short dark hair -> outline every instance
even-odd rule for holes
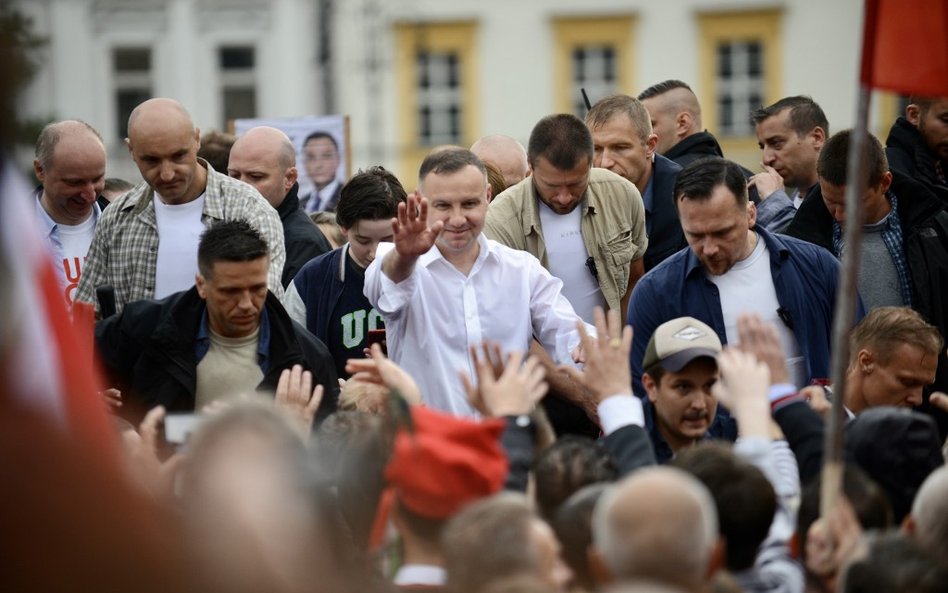
[[[851,505],[863,530],[880,529],[887,529],[893,525],[893,513],[889,502],[883,489],[857,466],[848,463],[843,467],[842,491]],[[817,472],[809,481],[803,484],[797,518],[795,537],[801,553],[805,555],[805,542],[810,526],[819,518],[822,476]]]
[[[839,590],[843,593],[899,593],[905,591],[916,593],[943,593],[948,591],[948,568],[945,564],[946,559],[936,559],[914,539],[902,532],[871,532],[865,537],[866,554],[852,561],[841,576]]]
[[[483,162],[472,152],[468,149],[452,146],[435,149],[426,156],[419,169],[419,180],[423,181],[429,174],[450,174],[458,172],[468,166],[473,166],[485,175],[485,189],[486,187],[486,168]]]
[[[584,156],[591,165],[594,153],[594,147],[591,133],[584,122],[573,114],[556,114],[544,117],[533,127],[528,144],[528,161],[531,167],[535,167],[538,158],[543,157],[558,170],[570,170],[577,166]]]
[[[719,530],[726,543],[726,565],[729,570],[737,572],[753,566],[760,546],[767,536],[777,508],[776,494],[773,487],[761,470],[738,457],[728,444],[708,442],[678,453],[672,464],[694,475],[708,488],[714,500],[718,515]]]
[[[215,130],[210,130],[203,135],[200,140],[200,145],[197,156],[206,160],[215,171],[226,173],[228,168],[229,157],[232,147],[236,140],[236,136],[228,133]]]
[[[674,188],[675,203],[677,208],[679,201],[686,199],[690,200],[703,201],[710,199],[716,187],[723,185],[734,194],[738,207],[744,208],[748,201],[747,183],[740,166],[733,162],[720,157],[709,157],[694,161],[684,168],[677,177]]]
[[[658,83],[649,87],[641,92],[636,98],[641,101],[662,95],[674,89],[684,89],[693,92],[690,86],[681,80],[674,79],[670,79]]]
[[[396,216],[398,203],[407,201],[407,192],[395,176],[382,166],[374,166],[364,170],[359,170],[342,188],[336,210],[336,222],[341,226],[348,229],[361,220],[372,220],[389,219]]]
[[[338,143],[333,135],[325,131],[317,131],[308,135],[304,140],[302,145],[304,146],[310,142],[310,141],[324,138],[330,140],[330,141],[338,152]]]
[[[539,512],[546,520],[551,520],[559,506],[575,492],[584,486],[599,482],[612,482],[619,476],[616,464],[602,445],[588,437],[576,435],[567,435],[558,440],[538,457],[535,463],[534,470],[536,489],[536,500]]]
[[[821,107],[808,96],[799,95],[783,98],[769,106],[759,108],[753,111],[751,115],[752,122],[756,125],[771,117],[775,116],[785,110],[790,109],[790,125],[797,135],[802,137],[808,134],[816,127],[820,127],[827,136],[830,132],[828,121]]]
[[[207,278],[211,278],[214,264],[219,261],[234,262],[242,262],[253,261],[269,255],[268,245],[261,233],[244,220],[225,220],[214,224],[202,233],[198,248],[198,267],[201,275]]]
[[[920,116],[923,117],[936,101],[935,97],[916,95],[911,95],[908,100],[908,105],[915,105],[919,108]]]
[[[850,143],[851,130],[844,130],[832,136],[824,145],[819,155],[817,163],[817,171],[820,178],[836,186],[846,185],[847,178],[848,155]],[[867,133],[867,140],[866,145],[867,153],[868,183],[870,187],[877,187],[881,182],[884,175],[888,170],[888,162],[883,147],[875,136]]]
[[[667,372],[667,370],[659,363],[657,363],[643,370],[643,375],[647,375],[657,384],[655,385],[660,385],[662,379]]]
[[[613,484],[605,482],[598,482],[584,487],[574,493],[559,506],[555,514],[552,526],[556,535],[562,546],[562,557],[572,570],[578,585],[589,591],[595,590],[596,585],[589,562],[588,550],[592,542],[592,515],[596,505],[604,493]]]

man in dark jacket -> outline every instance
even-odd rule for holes
[[[724,157],[723,150],[715,137],[703,128],[701,110],[697,97],[688,84],[679,80],[670,79],[655,84],[641,92],[637,98],[649,112],[654,133],[658,136],[656,152],[683,168],[697,160],[709,157]],[[756,187],[752,186],[749,189],[749,199],[757,205],[760,201]],[[755,174],[747,168],[742,167],[745,178],[749,179]],[[769,230],[779,231],[778,229],[767,226]]]
[[[649,113],[637,99],[624,95],[612,95],[597,102],[587,114],[585,121],[592,134],[594,143],[594,166],[608,169],[632,182],[640,192],[645,206],[648,247],[644,256],[644,268],[646,272],[686,245],[674,204],[673,187],[682,167],[655,152],[660,137],[653,133]]]
[[[357,173],[342,189],[336,212],[337,221],[347,239],[346,244],[307,263],[287,288],[284,303],[290,316],[326,344],[333,358],[338,376],[348,378],[345,367],[348,358],[363,358],[369,332],[373,330],[384,330],[384,321],[363,294],[364,271],[373,260],[380,241],[392,242],[392,220],[397,214],[398,203],[406,201],[407,193],[392,173],[379,166]]]
[[[703,129],[700,105],[694,93],[686,83],[679,80],[666,80],[647,88],[638,95],[638,99],[650,114],[653,130],[658,137],[656,151],[683,167],[698,159],[713,156],[724,157],[723,152],[715,137]]]
[[[925,186],[897,171],[890,171],[880,143],[870,134],[868,152],[869,178],[864,198],[865,216],[863,221],[866,231],[863,243],[859,279],[860,292],[867,308],[883,305],[908,306],[916,310],[945,336],[948,331],[948,302],[943,291],[948,284],[948,214],[943,203]],[[845,222],[844,196],[846,187],[846,161],[849,145],[849,131],[844,131],[832,137],[821,153],[818,164],[820,182],[816,192],[806,198],[787,230],[787,234],[821,246],[838,256],[845,248],[842,239],[842,226]],[[940,353],[934,390],[948,390],[948,360],[943,349]]]
[[[219,222],[202,235],[198,250],[198,273],[195,287],[158,301],[146,300],[130,303],[121,313],[99,322],[96,328],[96,348],[109,377],[122,393],[121,415],[136,425],[149,409],[161,404],[170,412],[201,410],[210,403],[258,390],[275,391],[282,370],[301,364],[326,391],[315,418],[322,419],[335,409],[338,396],[337,378],[327,348],[304,329],[292,321],[267,286],[269,263],[267,242],[248,223],[240,220]]]
[[[911,177],[931,190],[944,203],[948,204],[948,97],[927,98],[921,97],[912,97],[906,109],[906,116],[898,118],[889,133],[886,143],[886,154],[891,169]]]
[[[756,208],[748,202],[746,183],[737,164],[713,158],[692,163],[678,176],[675,201],[690,247],[672,256],[644,277],[634,289],[629,308],[629,323],[635,330],[632,354],[633,386],[637,396],[645,393],[641,386],[642,364],[648,341],[657,327],[668,320],[684,316],[695,317],[712,328],[722,343],[737,343],[737,317],[742,313],[755,312],[778,327],[784,344],[793,384],[799,387],[829,376],[831,324],[838,281],[839,261],[823,250],[799,240],[770,233],[756,224]],[[860,301],[857,319],[865,315]]]
[[[284,132],[274,128],[262,126],[251,129],[238,139],[231,149],[227,171],[230,176],[254,186],[277,211],[282,222],[287,256],[281,279],[284,288],[290,283],[300,269],[310,260],[331,250],[331,246],[323,234],[299,206],[296,159],[292,143]]]

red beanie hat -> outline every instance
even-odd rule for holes
[[[478,421],[450,416],[421,406],[411,407],[412,428],[402,427],[396,435],[392,455],[385,471],[385,477],[390,489],[381,498],[372,538],[374,544],[379,544],[394,496],[410,511],[423,517],[434,519],[448,519],[467,504],[497,492],[502,488],[508,472],[508,460],[499,440],[506,423],[497,419]]]

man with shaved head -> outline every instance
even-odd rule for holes
[[[484,162],[496,166],[501,172],[508,188],[515,185],[530,175],[527,152],[521,143],[511,137],[497,134],[485,136],[479,139],[469,149]]]
[[[330,251],[331,247],[323,234],[300,207],[297,178],[296,155],[291,141],[283,131],[271,127],[261,126],[251,129],[238,139],[231,148],[227,170],[228,175],[252,185],[279,214],[283,229],[286,258],[282,278],[284,288],[292,281],[298,271],[310,260]]]
[[[46,125],[37,140],[33,171],[42,185],[36,192],[35,207],[52,255],[63,296],[68,303],[72,302],[101,211],[96,201],[103,190],[105,181],[106,153],[100,134],[86,122],[67,120]]]
[[[601,584],[611,581],[619,583],[644,579],[678,587],[696,593],[704,590],[720,563],[717,511],[713,499],[705,486],[694,477],[678,469],[667,467],[653,467],[639,470],[621,481],[603,495],[595,507],[592,521],[594,570]]]
[[[703,129],[700,105],[696,96],[687,84],[679,80],[666,80],[647,88],[638,95],[639,100],[649,113],[653,131],[658,137],[657,152],[683,167],[698,159],[710,156],[724,156],[721,148],[714,136]]]
[[[197,157],[200,133],[183,106],[173,99],[158,98],[145,101],[133,110],[128,123],[129,135],[125,143],[144,181],[109,206],[98,223],[76,296],[77,301],[95,303],[101,314],[101,308],[95,297],[96,287],[109,286],[114,288],[116,309],[121,310],[127,303],[142,299],[161,298],[192,287],[197,273],[197,247],[201,233],[214,222],[225,220],[245,220],[262,234],[270,249],[269,287],[278,297],[283,295],[281,277],[286,255],[279,216],[254,188],[217,172],[204,160]]]

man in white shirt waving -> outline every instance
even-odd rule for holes
[[[387,344],[392,358],[417,380],[427,406],[459,415],[471,415],[475,412],[467,401],[458,371],[477,376],[468,350],[488,339],[500,343],[503,351],[526,350],[534,336],[558,363],[581,362],[580,336],[576,328],[577,315],[561,292],[562,282],[549,274],[532,255],[505,247],[481,235],[488,206],[489,185],[483,163],[467,149],[451,148],[438,150],[427,156],[420,168],[419,190],[399,205],[398,218],[393,220],[394,244],[380,244],[375,260],[366,271],[364,294],[386,320]]]

